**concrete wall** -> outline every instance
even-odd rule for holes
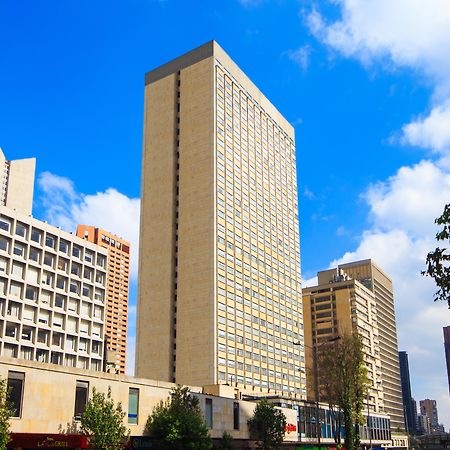
[[[29,158],[28,159],[12,160],[9,165],[9,173],[7,186],[6,207],[13,209],[27,215],[32,215],[32,209],[34,185],[36,158]]]
[[[146,87],[145,92],[144,141],[143,147],[140,245],[138,311],[136,337],[136,375],[169,381],[173,380],[173,312],[174,242],[176,154],[175,122],[176,118],[176,75],[172,74]]]

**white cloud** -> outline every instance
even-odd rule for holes
[[[38,208],[40,205],[44,215],[43,219],[53,225],[58,226],[67,231],[75,231],[78,224],[92,225],[102,228],[130,241],[131,252],[130,271],[132,279],[137,279],[140,213],[140,200],[136,198],[130,198],[113,188],[109,188],[104,191],[93,194],[85,194],[77,192],[72,181],[66,178],[47,172],[39,174],[38,184],[41,194],[38,199]]]
[[[418,119],[402,127],[402,133],[403,135],[402,140],[404,144],[431,149],[434,153],[450,154],[450,102],[444,105],[440,105],[433,108],[429,115]]]
[[[384,182],[371,185],[363,195],[370,207],[370,213],[374,226],[380,229],[394,230],[393,229],[405,230],[413,236],[431,236],[435,230],[433,218],[437,217],[442,212],[443,206],[450,200],[450,174],[428,161],[423,161],[412,167],[401,167],[396,174]]]
[[[390,69],[406,68],[419,74],[434,90],[430,114],[403,126],[401,143],[426,148],[447,157],[450,153],[450,61],[448,49],[450,48],[450,2],[443,0],[331,0],[340,10],[340,18],[329,24],[317,9],[312,10],[306,17],[307,24],[312,33],[322,42],[330,48],[345,56],[357,59],[365,66],[372,66],[377,62]]]
[[[302,70],[306,70],[308,67],[310,59],[311,50],[310,46],[306,45],[294,50],[290,50],[286,52],[287,55],[289,59],[298,65]]]
[[[434,236],[437,230],[433,220],[442,213],[444,206],[450,199],[450,174],[430,161],[423,161],[412,167],[403,167],[385,182],[370,186],[362,196],[370,208],[369,220],[372,225],[362,233],[359,244],[354,251],[345,253],[341,258],[331,263],[329,267],[336,267],[336,264],[370,258],[379,264],[391,277],[394,283],[399,349],[408,351],[412,380],[412,390],[416,400],[426,398],[447,399],[439,403],[440,420],[450,426],[450,408],[448,404],[448,392],[443,346],[442,327],[450,324],[450,317],[446,303],[433,303],[433,297],[436,287],[431,279],[423,277],[420,272],[425,268],[425,258],[427,253],[437,245]]]

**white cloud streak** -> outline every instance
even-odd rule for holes
[[[307,69],[310,61],[311,50],[310,46],[306,45],[294,50],[288,50],[286,53],[289,59],[299,66],[304,72]]]

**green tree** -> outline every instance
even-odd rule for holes
[[[129,439],[130,432],[123,423],[125,415],[120,402],[116,405],[111,397],[111,389],[109,386],[107,395],[97,391],[94,387],[92,397],[88,402],[85,410],[81,417],[81,431],[83,434],[91,437],[90,444],[95,448],[105,450],[114,450],[122,448],[122,444]]]
[[[0,377],[0,450],[6,450],[8,443],[10,439],[9,431],[10,425],[11,409],[8,397],[8,391],[7,380]]]
[[[249,429],[251,438],[260,441],[259,446],[265,450],[269,450],[278,449],[282,442],[284,437],[286,424],[286,419],[282,411],[277,408],[265,398],[257,403],[252,419],[251,417],[248,422]]]
[[[444,248],[438,247],[433,251],[428,253],[426,260],[427,268],[421,274],[434,278],[436,284],[438,289],[434,296],[435,301],[438,300],[446,301],[450,309],[450,254],[448,246]],[[442,230],[437,233],[435,237],[438,242],[442,241],[446,243],[450,246],[450,203],[444,206],[443,214],[435,220],[435,224],[442,226]]]
[[[235,448],[233,438],[230,434],[225,431],[224,433],[223,431],[222,437],[220,441],[215,447],[217,450],[234,450]]]
[[[210,450],[212,447],[212,442],[199,406],[199,401],[197,397],[191,395],[188,388],[179,385],[172,389],[170,398],[166,402],[162,402],[154,408],[152,413],[148,418],[145,429],[145,433],[157,438],[156,447],[160,449],[187,450]]]
[[[357,450],[360,445],[359,427],[364,423],[364,417],[362,413],[368,387],[367,370],[365,364],[361,338],[355,333],[349,334],[343,333],[338,341],[324,343],[318,347],[317,356],[318,375],[321,397],[333,406],[336,418],[342,414],[344,427],[345,450]],[[340,442],[338,427],[335,429],[335,441]]]

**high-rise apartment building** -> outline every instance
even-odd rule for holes
[[[447,327],[443,327],[444,341],[444,345],[446,361],[449,390],[449,394],[450,392],[450,326],[445,326]]]
[[[420,400],[420,414],[427,417],[429,421],[431,431],[435,431],[439,429],[439,424],[438,415],[437,404],[436,400],[428,399]]]
[[[94,226],[78,225],[76,235],[96,244],[108,250],[108,256],[106,294],[105,337],[107,354],[106,357],[106,365],[108,370],[113,369],[119,373],[125,373],[126,365],[126,348],[128,313],[128,307],[130,252],[130,243],[115,235]]]
[[[380,357],[381,367],[381,375],[385,412],[390,415],[391,421],[391,426],[393,430],[400,429],[405,431],[405,427],[399,366],[396,322],[392,280],[372,260],[369,259],[345,264],[337,266],[351,277],[357,280],[373,292],[375,297],[377,318],[379,334]]]
[[[415,403],[411,393],[410,377],[408,355],[406,351],[399,351],[399,361],[402,391],[404,410],[405,419],[408,433],[413,435],[417,432],[416,428],[417,418],[417,414],[415,410]]]
[[[103,370],[105,294],[107,255],[106,250],[52,226],[0,205],[0,355],[99,371]]]
[[[308,398],[316,400],[314,377],[316,377],[314,359],[321,346],[342,335],[357,332],[362,339],[364,359],[368,372],[370,387],[366,401],[371,412],[384,412],[383,393],[381,382],[381,369],[379,335],[376,308],[376,302],[374,293],[361,283],[347,275],[342,269],[331,271],[318,272],[318,286],[303,288],[304,332],[305,336],[307,372],[313,374],[308,379]]]
[[[0,205],[6,206],[27,215],[31,215],[32,211],[35,172],[36,158],[31,158],[15,160],[6,160],[5,155],[0,147]]]
[[[207,385],[231,383],[254,390],[296,394],[301,398],[306,392],[304,370],[304,348],[293,343],[303,342],[297,194],[294,129],[221,48],[214,42],[210,42],[148,73],[146,77],[140,251],[140,275],[137,326],[136,375],[186,384]]]

